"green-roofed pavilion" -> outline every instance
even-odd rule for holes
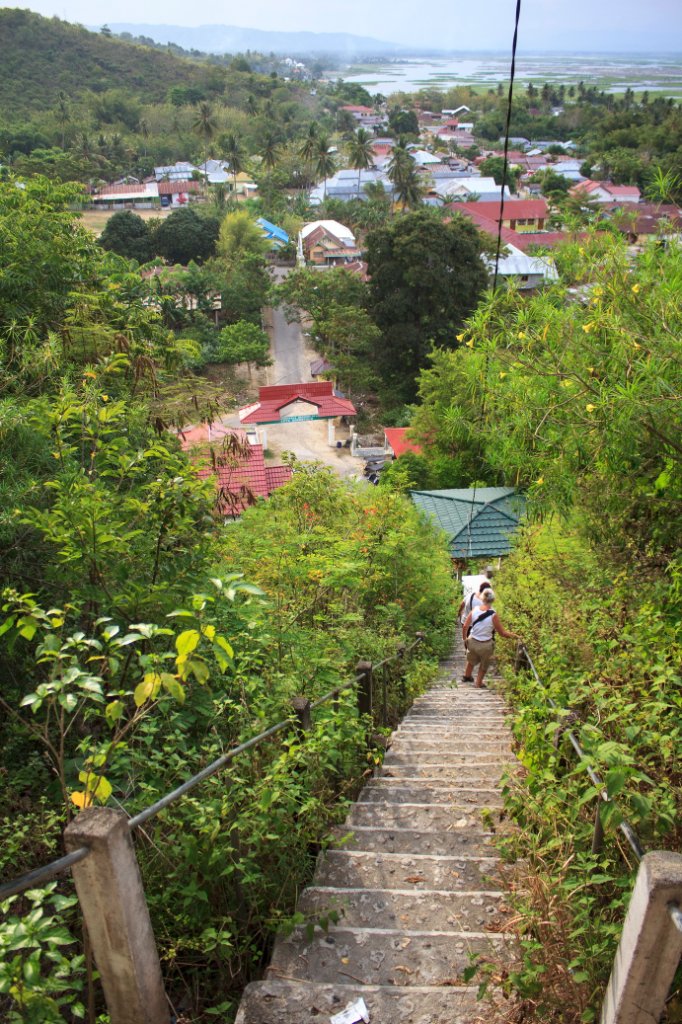
[[[525,507],[525,500],[514,488],[494,487],[481,488],[410,491],[412,499],[417,506],[434,519],[447,535],[450,552],[453,558],[489,557],[507,554],[511,549],[511,539],[517,528]]]

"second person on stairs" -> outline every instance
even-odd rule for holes
[[[504,638],[520,639],[518,634],[506,630],[493,606],[495,595],[491,588],[485,590],[479,595],[481,603],[469,613],[462,626],[462,633],[464,645],[467,652],[467,661],[462,681],[469,682],[473,681],[473,668],[478,666],[476,688],[485,688],[484,679],[494,653],[494,637],[496,632]]]

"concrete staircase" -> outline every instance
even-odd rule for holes
[[[504,963],[514,955],[513,939],[502,930],[506,909],[495,875],[497,860],[490,829],[499,821],[501,773],[514,765],[503,700],[492,690],[461,683],[463,658],[461,650],[443,664],[442,679],[416,702],[392,737],[384,763],[360,794],[332,848],[320,856],[313,885],[303,892],[297,908],[313,922],[336,910],[339,920],[326,930],[298,928],[290,937],[277,939],[265,980],[246,987],[235,1024],[323,1024],[361,996],[367,1006],[372,1024],[468,1024],[497,1020],[495,1005],[477,1001],[477,981],[465,983],[462,974],[475,957]]]

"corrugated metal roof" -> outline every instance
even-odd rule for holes
[[[435,520],[447,535],[450,552],[455,557],[497,556],[508,553],[511,548],[511,538],[518,527],[519,519],[525,509],[525,500],[512,488],[484,488],[471,489],[452,489],[429,491],[412,491],[411,496],[414,503]]]

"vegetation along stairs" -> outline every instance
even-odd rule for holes
[[[298,926],[290,936],[278,938],[265,979],[246,987],[235,1024],[322,1024],[362,996],[372,1021],[399,1024],[468,1024],[495,1019],[495,1004],[477,1001],[478,983],[467,982],[465,972],[475,959],[504,963],[514,955],[513,938],[504,931],[506,906],[495,876],[498,864],[491,831],[500,817],[502,773],[514,763],[503,701],[494,691],[459,682],[464,657],[459,649],[446,663],[437,684],[417,700],[393,736],[383,764],[363,790],[330,849],[320,855],[313,884],[302,893],[297,909],[310,921],[319,921],[335,911],[327,928]]]

